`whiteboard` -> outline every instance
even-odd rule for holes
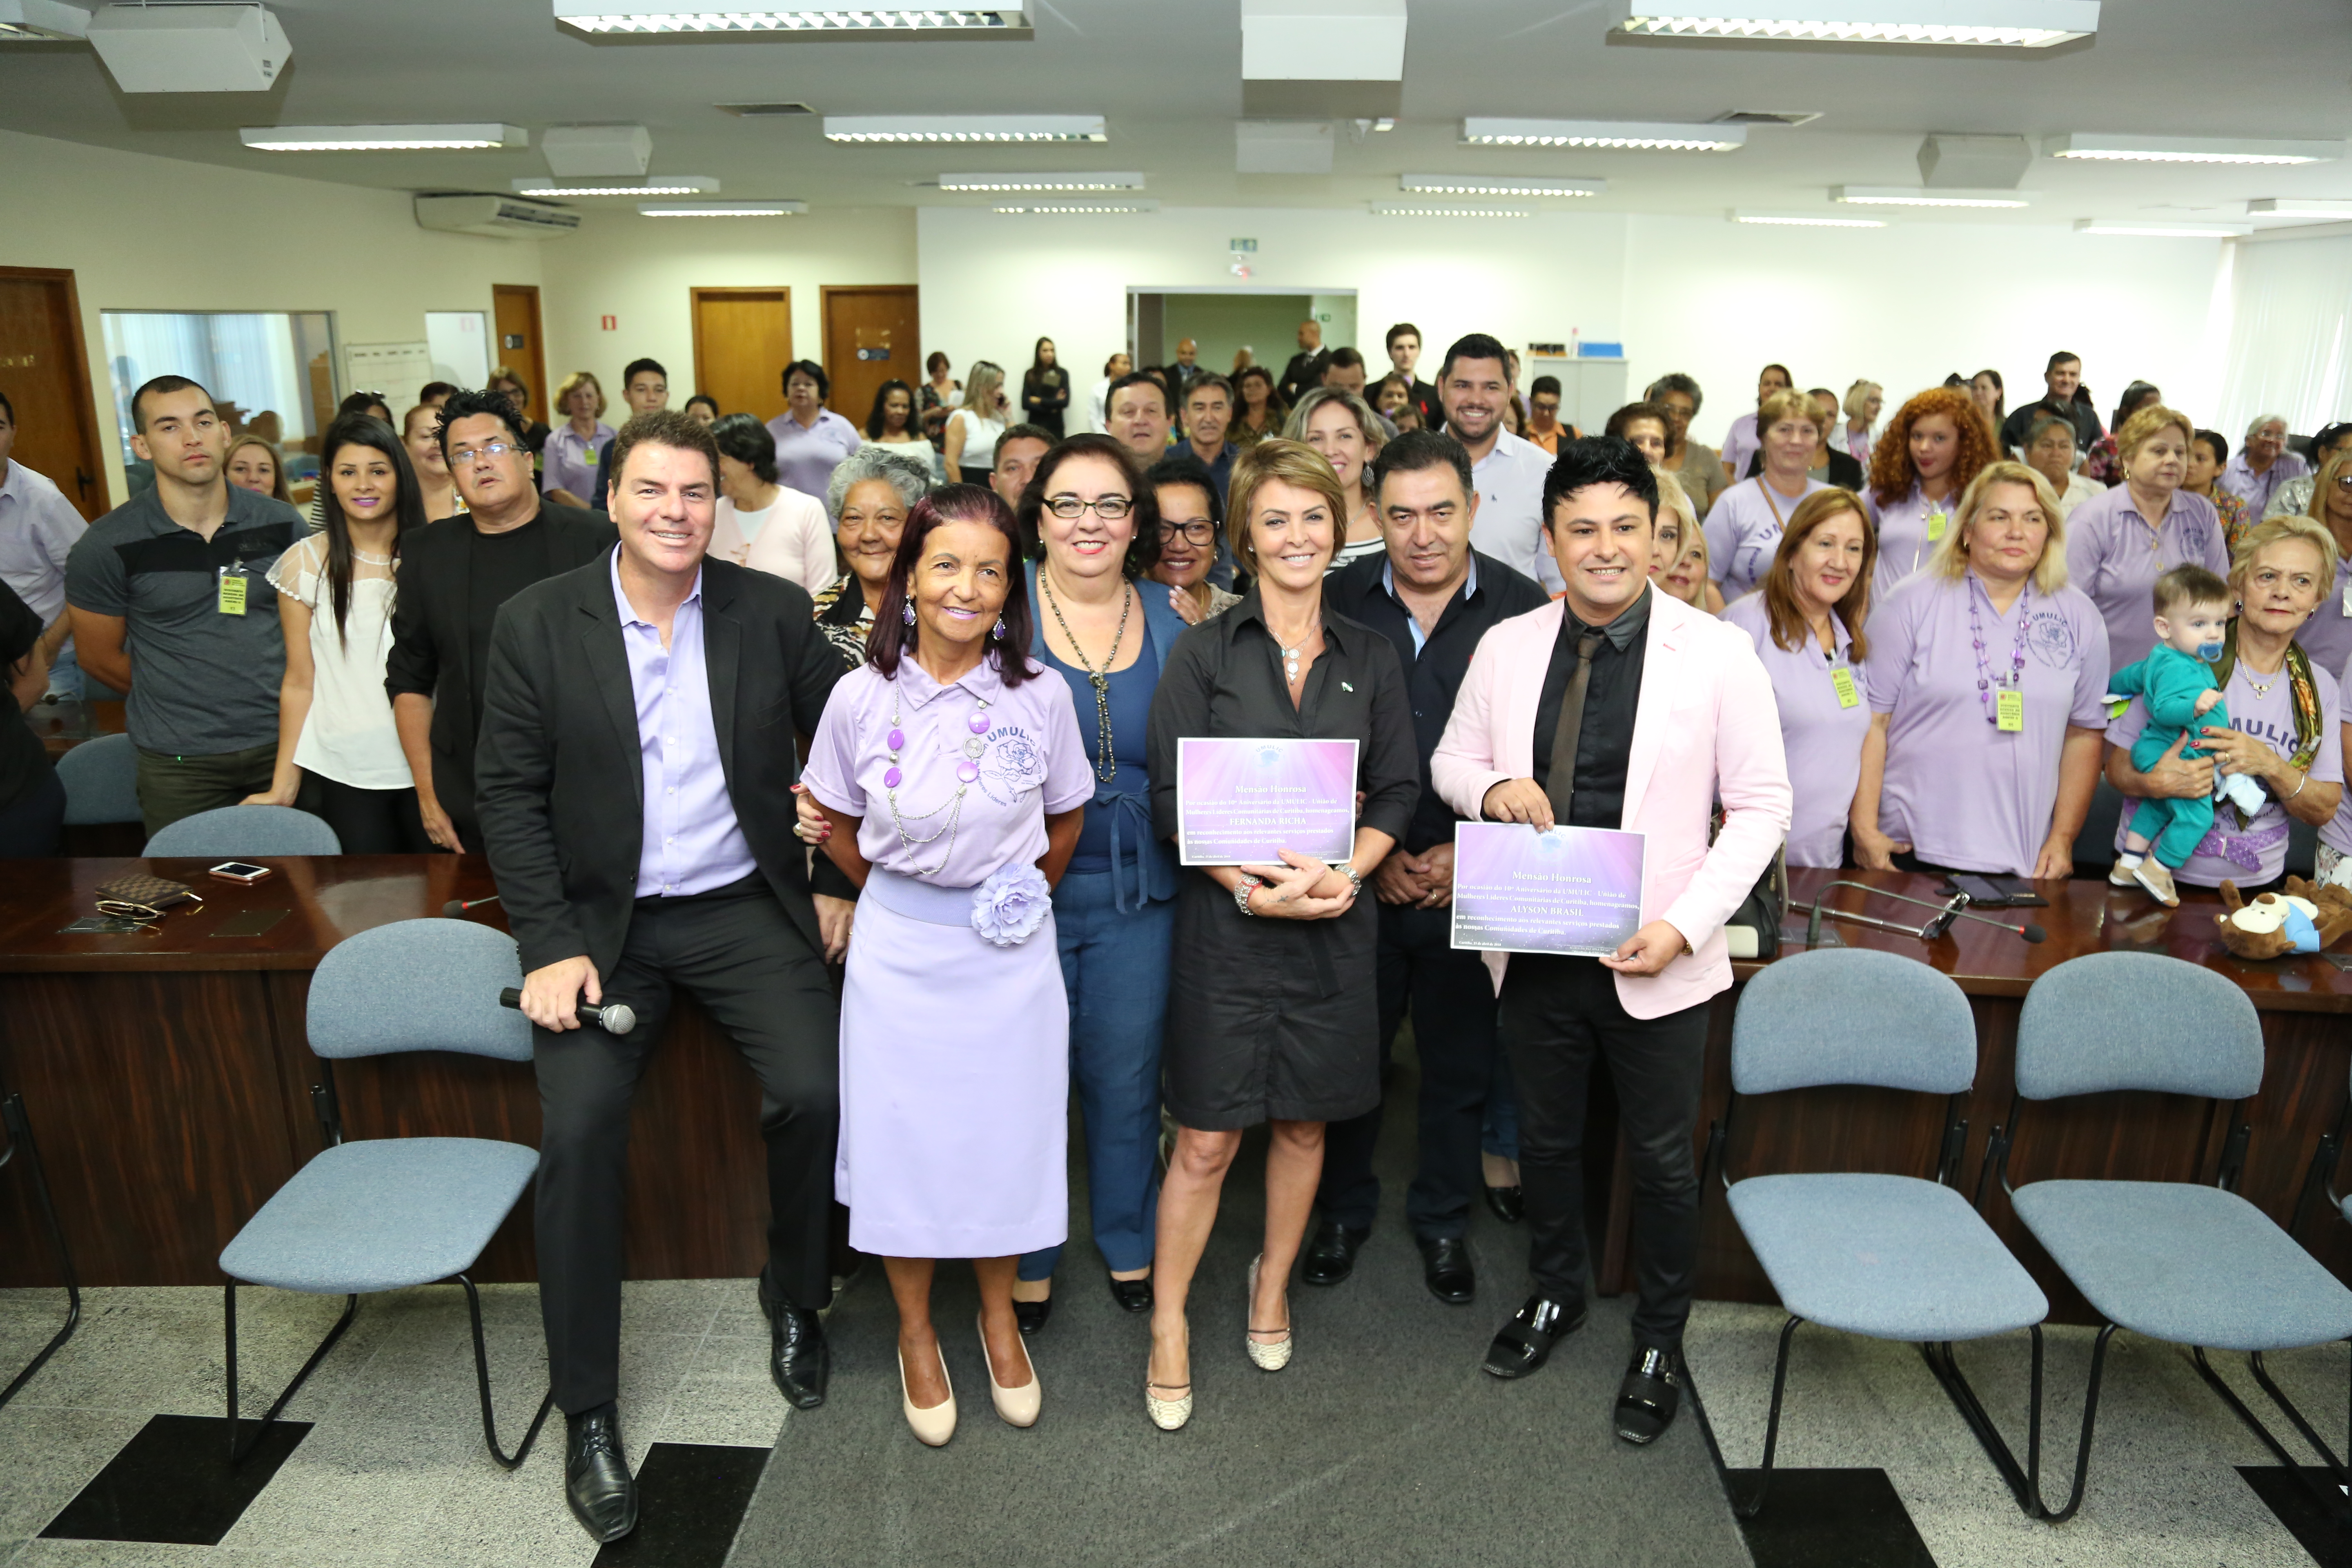
[[[436,378],[430,345],[425,341],[408,342],[355,343],[344,347],[344,386],[352,392],[363,391],[380,393],[385,397],[395,421],[415,402],[423,384]]]

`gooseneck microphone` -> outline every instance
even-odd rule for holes
[[[441,912],[444,918],[461,918],[466,911],[479,906],[499,901],[498,894],[486,897],[465,900],[453,900],[444,904]]]
[[[2039,943],[2046,940],[2047,932],[2039,923],[2030,923],[2020,926],[1974,912],[1967,895],[1956,893],[1949,901],[1964,906],[1954,911],[1957,918],[1969,920],[2012,932],[2030,943]],[[1947,903],[1924,900],[1874,889],[1878,896],[1939,910],[1947,909]]]
[[[606,1032],[618,1036],[627,1034],[635,1027],[636,1019],[633,1009],[624,1003],[608,1003],[600,1006],[583,1001],[575,1008],[578,1017],[603,1027]],[[501,990],[499,1000],[502,1005],[520,1010],[522,994],[519,988],[508,987]]]
[[[2018,926],[1970,911],[1967,894],[1957,893],[1942,901],[1925,900],[1853,881],[1836,880],[1817,889],[1815,902],[1810,906],[1792,904],[1790,908],[1809,912],[1807,946],[1818,946],[1821,923],[1825,918],[1849,921],[1930,942],[1945,934],[1957,920],[1966,919],[2010,931],[2032,944],[2046,941],[2046,931],[2038,924]],[[1937,911],[1934,917],[1916,931],[1906,925],[1857,913],[1822,907],[1820,899],[1835,888],[1851,888],[1874,896],[1894,900]]]

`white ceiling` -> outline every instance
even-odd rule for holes
[[[1606,177],[1606,195],[1536,205],[1585,211],[1721,215],[1727,207],[1827,211],[1830,184],[1917,185],[1916,147],[1927,132],[2045,135],[2074,131],[2341,140],[2352,134],[2352,37],[2344,0],[2106,0],[2095,40],[2035,51],[1606,41],[1607,10],[1598,0],[1414,0],[1397,128],[1339,144],[1331,176],[1236,175],[1233,123],[1244,111],[1238,0],[1032,0],[1032,42],[849,42],[805,39],[591,43],[555,26],[548,0],[272,0],[294,48],[291,67],[268,94],[123,95],[86,46],[0,46],[0,128],[148,153],[387,188],[505,190],[511,178],[549,174],[535,138],[548,124],[632,121],[651,128],[654,174],[716,175],[725,198],[791,197],[822,206],[989,205],[989,198],[925,188],[945,170],[1145,170],[1149,195],[1168,205],[1339,207],[1396,197],[1399,172]],[[1901,214],[1898,223],[2045,223],[2140,215],[2236,221],[2245,200],[2273,195],[2352,197],[2352,162],[2273,169],[2037,162],[2021,184],[2041,197],[2024,213]],[[1110,131],[1104,144],[955,149],[827,144],[815,118],[736,119],[714,104],[801,100],[819,112],[1101,112]],[[1738,110],[1820,110],[1809,126],[1754,128],[1743,151],[1712,155],[1462,147],[1459,122],[1468,114],[1703,121]],[[496,153],[268,154],[240,146],[242,125],[506,121],[533,132],[531,150]]]

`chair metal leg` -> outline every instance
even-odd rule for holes
[[[260,1420],[249,1442],[240,1444],[236,1311],[237,1281],[230,1279],[225,1286],[225,1315],[226,1406],[232,1467],[242,1463],[253,1451],[275,1420],[345,1331],[354,1316],[358,1298],[355,1293],[347,1296],[345,1310],[315,1351]]]
[[[2191,1347],[2194,1363],[2204,1380],[2282,1465],[2300,1480],[2330,1515],[2343,1521],[2347,1507],[2345,1494],[2312,1479],[2305,1464],[2293,1456],[2210,1364],[2203,1347]],[[2249,1367],[2259,1384],[2319,1455],[2340,1484],[2352,1484],[2352,1476],[2270,1376],[2258,1352],[2248,1355]]]
[[[493,1458],[504,1468],[513,1471],[523,1463],[549,1415],[552,1401],[551,1384],[514,1453],[510,1457],[500,1448],[497,1434],[479,1300],[477,1287],[464,1273],[455,1277],[466,1291],[470,1319],[485,1442]]]
[[[1760,1513],[1769,1491],[1782,1407],[1787,1371],[1794,1331],[1803,1320],[1792,1315],[1787,1321],[1780,1335],[1759,1480],[1754,1496],[1745,1503],[1734,1501],[1734,1513],[1742,1520],[1752,1520]]]
[[[2042,1498],[2039,1487],[2040,1415],[2038,1381],[2036,1392],[2035,1431],[2032,1440],[2035,1497],[2042,1519],[2052,1524],[2063,1523],[2073,1517],[2082,1505],[2086,1489],[2088,1461],[2093,1441],[2095,1417],[2106,1352],[2118,1326],[2111,1322],[2103,1325],[2095,1342],[2087,1389],[2074,1479],[2069,1500],[2063,1510],[2052,1510]]]
[[[1950,1341],[1919,1345],[1927,1365],[2008,1487],[2023,1512],[2030,1517],[2040,1517],[2039,1479],[2043,1346],[2039,1324],[2031,1326],[2032,1370],[2029,1419],[2029,1458],[2021,1468],[1958,1364],[1955,1346]]]
[[[0,1155],[0,1164],[5,1164],[21,1155],[32,1182],[34,1193],[56,1252],[68,1297],[68,1312],[63,1324],[48,1342],[0,1392],[0,1406],[5,1406],[72,1336],[79,1324],[80,1303],[77,1276],[20,1095],[12,1093],[0,1100],[0,1121],[4,1121],[8,1137],[8,1150]]]

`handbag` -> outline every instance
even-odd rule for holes
[[[1731,959],[1770,961],[1778,956],[1782,921],[1790,904],[1785,840],[1762,872],[1753,889],[1726,923],[1725,931]]]
[[[132,872],[99,885],[95,889],[97,910],[100,914],[142,920],[159,919],[169,910],[187,904],[200,910],[204,902],[190,885],[149,874]]]

